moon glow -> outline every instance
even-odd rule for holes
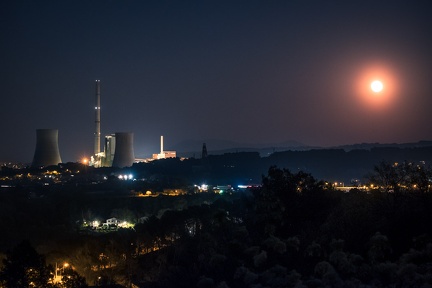
[[[359,106],[370,111],[379,111],[382,113],[396,107],[400,97],[400,91],[402,82],[398,72],[399,68],[392,63],[378,62],[368,62],[370,63],[365,63],[355,68],[356,72],[353,76],[354,90],[354,95]]]
[[[382,91],[383,89],[383,85],[381,81],[375,80],[377,81],[373,81],[370,86],[373,92],[378,93]]]

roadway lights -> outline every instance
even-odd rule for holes
[[[133,179],[133,175],[132,174],[126,175],[127,174],[123,175],[120,175],[119,174],[118,179],[123,180],[131,180]]]

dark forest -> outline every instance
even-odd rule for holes
[[[373,188],[367,190],[353,189],[347,193],[335,190],[329,183],[316,179],[309,173],[292,171],[272,166],[262,178],[261,186],[246,190],[220,194],[211,192],[186,194],[175,197],[163,196],[144,198],[130,197],[130,186],[112,181],[110,193],[95,193],[87,186],[53,186],[31,197],[23,185],[1,193],[1,215],[3,263],[0,275],[3,287],[86,287],[90,286],[111,287],[427,287],[431,285],[432,241],[429,227],[432,219],[432,197],[430,191],[431,170],[425,166],[406,162],[396,165],[381,161],[371,171],[369,179]],[[93,216],[117,217],[135,222],[134,227],[101,232],[83,229],[82,222]],[[62,267],[62,282],[52,283],[53,274],[58,271],[57,263],[68,262],[68,267]]]

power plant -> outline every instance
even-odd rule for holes
[[[105,136],[104,151],[101,151],[100,147],[101,141],[101,84],[100,80],[96,80],[95,99],[95,121],[94,144],[94,153],[90,160],[89,165],[96,167],[122,167],[132,166],[135,160],[134,156],[133,139],[133,133],[125,132],[119,132]]]
[[[36,146],[34,155],[31,167],[39,167],[44,166],[57,165],[62,162],[60,155],[58,143],[58,129],[37,129],[36,132],[37,137],[36,138]]]
[[[118,132],[105,136],[103,145],[104,151],[101,151],[101,80],[95,80],[95,118],[94,147],[93,156],[90,157],[89,165],[96,167],[118,167],[120,168],[132,166],[135,161],[133,140],[134,134],[130,132]],[[60,155],[58,143],[58,129],[37,129],[37,138],[36,147],[31,167],[39,167],[44,166],[57,165],[62,162]],[[152,158],[143,160],[148,161],[159,159],[172,158],[176,158],[176,151],[165,151],[163,135],[160,138],[160,153],[154,154]],[[207,154],[205,150],[203,157]]]

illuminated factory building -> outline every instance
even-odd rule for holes
[[[102,162],[102,166],[105,167],[111,167],[114,158],[115,150],[116,144],[115,146],[116,141],[115,134],[113,134],[105,136],[104,151],[104,157]]]
[[[161,135],[160,152],[159,154],[153,154],[152,160],[162,159],[171,158],[176,158],[176,151],[164,151],[163,142],[163,136],[162,137]]]
[[[101,101],[101,85],[100,80],[96,80],[95,115],[94,151],[94,155],[90,157],[89,166],[100,167],[126,167],[131,166],[137,159],[134,158],[133,138],[133,133],[127,132],[118,132],[105,136],[104,146],[104,151],[100,151],[101,145],[100,146],[101,138],[101,109],[100,105]],[[144,162],[160,159],[172,158],[176,158],[176,151],[164,151],[163,135],[160,138],[160,153],[156,154],[153,154],[151,159],[143,159]]]

